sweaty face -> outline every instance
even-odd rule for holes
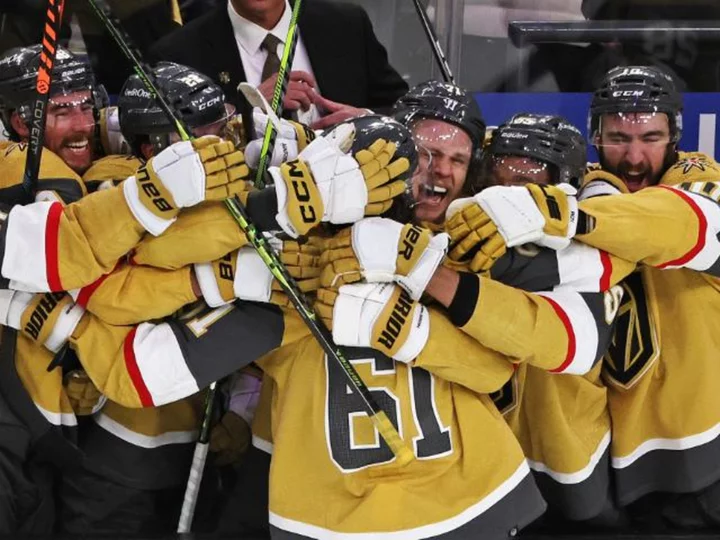
[[[48,104],[46,126],[45,131],[44,146],[56,154],[72,169],[80,175],[90,167],[93,160],[91,142],[95,126],[94,109],[91,92],[88,90],[50,97]]]
[[[594,142],[603,155],[603,167],[622,179],[630,191],[633,192],[658,183],[662,175],[667,148],[670,142],[670,131],[667,115],[662,113],[619,113],[602,115],[599,133]]]
[[[491,161],[490,171],[491,177],[491,182],[493,185],[514,186],[520,186],[531,183],[546,185],[552,182],[552,177],[550,169],[546,163],[531,158],[509,155],[495,155],[490,157]]]
[[[459,196],[465,183],[472,154],[472,142],[466,131],[446,122],[433,119],[422,119],[412,126],[413,139],[420,150],[419,154],[420,160],[418,170],[428,169],[431,177],[430,187],[417,176],[413,178],[413,196],[416,202],[415,215],[421,221],[442,223],[449,204]]]

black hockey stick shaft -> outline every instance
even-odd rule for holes
[[[283,98],[286,93],[297,44],[297,24],[302,0],[295,0],[286,38],[285,45],[277,76],[271,103],[271,108],[278,118],[283,114]],[[273,154],[277,133],[275,127],[272,122],[268,122],[264,134],[259,163],[256,174],[255,187],[261,189],[266,185],[265,178]]]
[[[426,12],[419,0],[413,0],[417,12],[424,30],[432,48],[435,58],[444,78],[445,82],[455,84],[455,80],[431,22],[429,20]]]
[[[25,202],[33,202],[36,194],[44,141],[48,102],[52,80],[52,71],[56,56],[58,37],[60,33],[64,8],[64,0],[48,0],[45,22],[43,30],[42,47],[36,83],[36,94],[30,128],[24,173],[22,183],[24,194]]]

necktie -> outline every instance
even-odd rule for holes
[[[261,82],[265,81],[273,74],[278,73],[280,66],[280,59],[277,54],[277,50],[278,46],[281,42],[281,40],[275,36],[269,33],[266,36],[261,45],[262,48],[267,51],[267,57],[263,69],[261,77]]]

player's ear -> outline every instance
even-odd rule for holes
[[[29,131],[25,123],[20,116],[17,111],[13,111],[10,118],[11,128],[17,133],[20,138],[24,140],[28,139],[29,135]]]

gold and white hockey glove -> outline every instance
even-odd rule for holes
[[[85,312],[84,308],[75,304],[72,298],[65,292],[37,294],[4,290],[3,295],[2,306],[0,315],[2,323],[19,331],[36,344],[47,348],[52,352],[56,353],[60,350],[74,330]]]
[[[368,282],[395,282],[405,289],[414,301],[420,298],[438,266],[443,262],[450,237],[444,233],[434,236],[430,230],[411,224],[402,224],[386,218],[371,217],[360,220],[348,228],[342,230],[332,238],[325,241],[320,263],[322,270],[320,282],[322,287],[335,287],[364,280]]]
[[[243,153],[236,150],[231,143],[214,136],[205,136],[192,141],[181,141],[170,146],[152,158],[131,177],[123,183],[125,198],[134,216],[148,232],[156,236],[165,231],[175,220],[181,208],[193,206],[205,200],[221,200],[237,194],[246,195],[249,189],[247,180],[250,171],[245,162]]]
[[[452,246],[450,256],[457,261],[485,243],[489,243],[484,252],[487,257],[501,256],[503,250],[500,241],[506,248],[531,243],[557,250],[566,248],[576,233],[579,216],[575,188],[567,184],[548,186],[529,184],[525,186],[496,186],[488,188],[471,198],[459,199],[449,205],[446,221],[446,229],[451,236]],[[481,210],[474,209],[477,205]]]
[[[321,222],[337,224],[353,223],[366,215],[379,215],[391,206],[393,199],[405,191],[405,182],[396,179],[410,168],[409,161],[405,157],[394,159],[397,146],[382,139],[376,140],[369,148],[358,151],[352,156],[343,150],[352,138],[355,127],[345,124],[338,127],[326,136],[317,138],[300,153],[297,160],[268,169],[274,179],[279,211],[276,217],[278,224],[289,235],[294,238],[304,235]]]
[[[280,128],[277,133],[270,166],[279,166],[284,163],[293,160],[317,137],[314,131],[304,124],[280,118]],[[247,163],[252,169],[256,169],[259,163],[263,140],[269,118],[257,106],[253,111],[254,138],[246,146],[244,150]]]
[[[320,289],[315,307],[321,317],[325,320],[331,319],[332,334],[335,344],[352,347],[371,347],[396,360],[407,363],[412,361],[420,354],[428,340],[430,323],[427,308],[418,302],[412,300],[406,291],[393,283],[363,284],[343,285],[337,292],[329,289]]]
[[[130,146],[122,134],[120,127],[118,107],[114,106],[100,109],[99,114],[99,135],[101,144],[106,156],[132,154]]]
[[[238,299],[250,301],[271,303],[285,307],[290,305],[289,299],[284,293],[281,287],[253,247],[246,246],[211,263],[195,264],[196,277],[206,303],[211,307],[217,307]],[[281,241],[274,238],[269,241],[278,252],[280,258],[303,292],[312,292],[318,288],[320,269],[318,263],[320,252],[319,246],[313,243],[301,244],[295,241]]]

